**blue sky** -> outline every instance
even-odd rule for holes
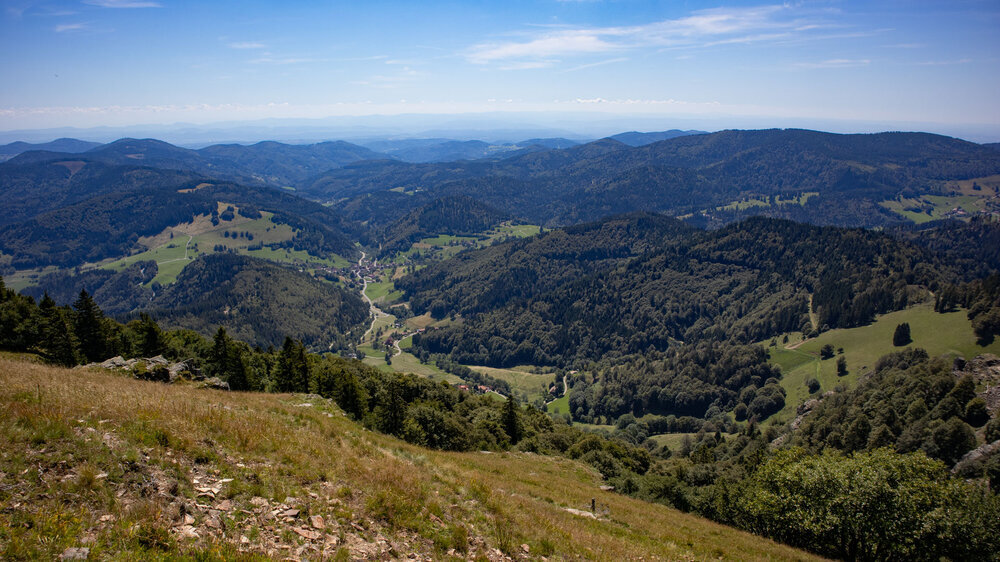
[[[0,25],[0,130],[29,128],[323,117],[345,115],[425,113],[525,112],[674,117],[686,123],[736,121],[764,126],[774,123],[879,122],[895,128],[971,125],[1000,131],[1000,1],[926,1],[658,2],[636,0],[461,2],[350,2],[131,0],[1,1]]]

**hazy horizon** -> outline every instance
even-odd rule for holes
[[[923,130],[979,141],[1000,141],[1000,106],[994,97],[999,88],[1000,6],[989,0],[955,2],[819,1],[773,4],[757,2],[551,1],[467,4],[383,2],[377,4],[198,2],[182,0],[11,0],[0,14],[0,70],[6,78],[0,97],[1,132],[104,127],[156,130],[163,127],[216,128],[270,120],[333,119],[339,127],[372,126],[378,135],[413,133],[420,116],[440,122],[421,126],[427,130],[450,130],[449,120],[466,122],[482,115],[505,116],[516,122],[513,128],[562,129],[587,137],[633,130],[799,127],[840,132]],[[387,118],[401,120],[402,126],[380,123]]]

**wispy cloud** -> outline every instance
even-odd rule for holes
[[[246,50],[253,49],[262,49],[268,47],[264,44],[259,42],[248,41],[244,42],[232,42],[228,43],[228,47],[235,49],[242,49]]]
[[[615,58],[581,65],[567,69],[561,72],[573,72],[590,68],[612,64],[629,60],[627,57],[619,57]]]
[[[81,31],[89,29],[89,24],[85,23],[70,23],[68,24],[62,24],[55,26],[54,30],[59,33],[71,32],[76,31]]]
[[[949,60],[938,61],[936,60],[926,61],[915,63],[919,66],[944,66],[957,65],[968,64],[973,62],[973,60],[969,58],[965,58],[961,59],[955,60]]]
[[[796,63],[795,66],[799,68],[813,69],[834,68],[842,68],[864,66],[869,65],[872,61],[869,59],[832,59],[818,62],[804,62]]]
[[[502,63],[511,68],[511,61],[527,61],[550,60],[554,58],[620,52],[643,47],[709,47],[718,45],[772,42],[803,36],[825,27],[822,21],[811,19],[795,7],[786,4],[745,8],[718,8],[696,11],[685,17],[634,26],[577,28],[557,27],[542,27],[543,31],[523,35],[518,39],[477,44],[464,53],[465,59],[476,64]]]
[[[146,0],[84,0],[85,5],[86,4],[107,8],[158,8],[163,6],[158,2]]]

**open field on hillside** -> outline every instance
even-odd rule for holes
[[[904,198],[897,200],[882,201],[880,205],[918,224],[922,224],[930,221],[953,217],[962,218],[954,213],[954,209],[961,209],[967,216],[978,213],[983,210],[997,208],[1000,204],[992,189],[971,194],[955,195],[951,196],[933,195],[926,195],[916,198]]]
[[[483,366],[466,365],[471,369],[505,381],[510,384],[513,391],[526,395],[529,402],[548,396],[548,389],[553,383],[555,379],[555,374],[536,374],[518,369],[502,369]]]
[[[1000,354],[1000,339],[985,347],[978,345],[965,310],[941,314],[934,312],[931,304],[927,303],[881,316],[871,325],[857,328],[831,330],[804,342],[795,349],[786,349],[781,337],[777,337],[778,347],[768,347],[772,363],[781,367],[783,373],[782,384],[787,394],[785,408],[769,419],[776,423],[783,423],[794,417],[795,408],[810,397],[806,384],[807,379],[814,377],[821,383],[820,394],[841,384],[852,386],[857,382],[859,376],[873,368],[878,358],[899,348],[893,348],[892,337],[897,324],[909,322],[913,342],[910,346],[923,348],[932,356],[952,354],[970,358],[983,353]],[[836,375],[836,361],[838,356],[822,361],[819,356],[820,350],[827,343],[836,349],[843,348],[849,373],[845,378]],[[791,345],[801,340],[801,334],[789,334]]]
[[[473,559],[496,548],[519,557],[524,544],[531,555],[557,559],[679,559],[810,560],[808,554],[677,511],[600,490],[601,481],[591,468],[571,460],[518,453],[448,453],[424,449],[360,428],[331,403],[316,396],[231,393],[137,381],[122,376],[83,369],[67,370],[0,358],[0,472],[3,476],[0,498],[6,508],[0,512],[0,558],[56,558],[68,548],[86,546],[92,559],[170,559],[185,555],[204,560],[239,556],[331,558],[404,557],[410,553],[437,559]],[[588,510],[593,497],[604,515],[596,519],[574,514],[566,509]]]

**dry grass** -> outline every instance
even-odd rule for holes
[[[137,381],[99,371],[59,369],[0,356],[0,559],[54,558],[67,547],[87,544],[93,558],[171,558],[183,555],[203,559],[248,557],[352,557],[405,556],[412,551],[425,558],[499,556],[495,549],[523,558],[522,544],[528,545],[531,557],[614,560],[649,558],[694,560],[723,558],[747,560],[810,559],[805,553],[660,506],[599,490],[599,477],[586,466],[573,461],[527,454],[447,453],[423,449],[363,429],[340,414],[337,407],[317,397],[220,392]],[[212,511],[191,508],[209,500],[198,495],[196,480],[229,481],[211,501],[229,500],[234,508],[221,513],[222,529],[201,529],[201,538],[183,538],[177,528],[185,513],[194,513],[200,526]],[[297,506],[306,515],[321,515],[328,523],[322,539],[310,540],[290,531],[300,522],[284,525],[251,505],[260,499]],[[608,513],[597,520],[571,514],[565,508],[587,509],[593,497]]]

